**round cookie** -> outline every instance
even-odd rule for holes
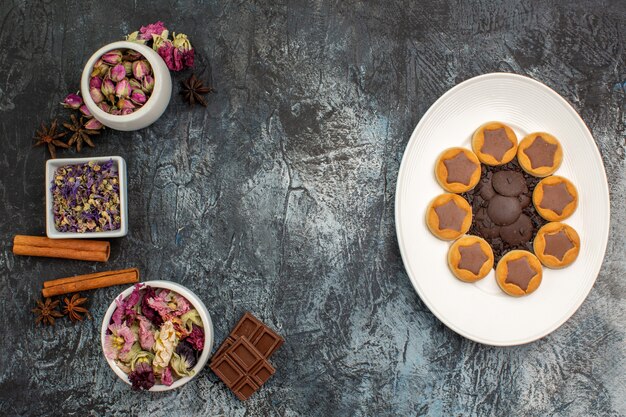
[[[453,274],[460,280],[466,282],[475,282],[485,277],[493,269],[494,257],[493,252],[490,245],[483,239],[477,236],[468,235],[457,239],[450,247],[448,254],[448,264]]]
[[[454,193],[462,193],[474,188],[480,179],[481,173],[481,169],[480,162],[474,153],[467,149],[458,147],[447,149],[440,154],[435,165],[435,173],[437,181],[446,191]]]
[[[559,167],[562,161],[563,155],[563,150],[558,140],[553,136],[544,132],[535,132],[526,136],[519,144],[517,152],[518,161],[523,170],[532,175],[538,177],[545,177],[554,173]]]
[[[560,221],[569,217],[576,210],[578,202],[578,194],[574,185],[568,179],[558,176],[550,176],[541,180],[534,189],[532,199],[535,207],[540,216],[549,221]]]
[[[518,143],[516,135],[510,127],[500,122],[493,121],[482,125],[474,133],[472,139],[472,149],[481,162],[488,165],[501,165],[509,162],[516,156],[517,152]]]
[[[463,235],[469,230],[472,220],[472,211],[471,207],[467,201],[459,195],[447,193],[440,195],[432,200],[429,205],[426,212],[426,222],[429,229],[437,238],[444,240],[453,240]]]
[[[497,264],[496,271],[496,279],[499,286],[506,294],[517,297],[528,295],[536,290],[542,282],[542,267],[540,262],[535,255],[530,252],[522,250],[512,250],[504,255]]]
[[[533,248],[536,255],[543,265],[547,267],[556,269],[566,267],[575,261],[580,251],[580,239],[576,231],[570,226],[566,224],[558,222],[553,222],[545,225],[539,229],[533,243]]]

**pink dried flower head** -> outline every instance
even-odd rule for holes
[[[121,115],[127,115],[131,114],[136,110],[132,109],[122,109],[121,111]]]
[[[98,103],[98,107],[102,110],[108,113],[111,109],[110,105],[105,102],[100,102],[102,103]]]
[[[132,102],[138,105],[143,105],[147,100],[146,94],[140,89],[136,89],[132,91],[131,98]]]
[[[151,366],[146,362],[141,362],[136,366],[134,371],[129,374],[129,381],[131,382],[133,390],[148,390],[154,386],[155,382],[155,377],[154,372]]]
[[[194,49],[193,49],[183,52],[183,62],[186,68],[193,68],[194,64],[194,58],[195,54],[194,53]]]
[[[173,45],[171,41],[164,41],[159,47],[157,51],[164,60],[169,69],[173,71],[179,71],[183,69],[182,53],[176,49]]]
[[[151,69],[150,65],[147,60],[139,60],[132,63],[132,71],[134,76],[137,80],[141,80],[145,76],[151,74]]]
[[[94,130],[98,130],[103,128],[104,127],[101,122],[94,118],[90,118],[84,125],[84,127],[87,129]]]
[[[142,82],[141,87],[144,92],[148,93],[153,91],[155,81],[152,75],[148,75],[143,78]]]
[[[106,357],[110,359],[116,359],[121,355],[123,355],[131,350],[133,344],[136,340],[135,336],[129,327],[123,324],[114,324],[109,325],[108,329],[112,332],[105,336],[104,351]]]
[[[88,108],[84,103],[79,109],[82,114],[88,118],[94,117],[93,116]]]
[[[103,101],[104,99],[104,97],[101,92],[100,89],[95,88],[91,88],[90,91],[90,95],[94,102],[97,104]]]
[[[142,26],[139,31],[139,39],[149,41],[153,39],[153,35],[161,36],[166,29],[163,22],[157,21],[156,23],[150,24],[146,26]]]
[[[118,82],[125,78],[126,76],[126,72],[125,68],[123,64],[117,64],[111,69],[110,74],[110,79],[114,82]]]
[[[128,77],[132,76],[132,62],[130,61],[124,61],[122,65],[124,65],[125,71],[125,75]]]
[[[130,109],[135,109],[136,107],[129,98],[120,98],[117,103],[117,107],[123,111],[123,110]]]
[[[171,370],[169,366],[164,369],[164,370],[161,376],[161,381],[164,385],[169,386],[171,386],[173,382],[173,378]]]
[[[106,53],[101,57],[102,61],[110,65],[114,65],[119,64],[122,60],[122,52],[119,50],[113,50]]]
[[[80,95],[73,93],[72,93],[67,96],[61,104],[66,108],[77,109],[79,109],[83,104],[83,100],[80,96]]]
[[[101,85],[100,89],[102,93],[107,99],[111,100],[111,99],[115,92],[115,84],[112,79],[108,78],[105,78]]]
[[[204,347],[205,336],[203,328],[198,326],[194,325],[192,331],[190,334],[185,340],[190,343],[194,350],[198,351],[202,351]]]
[[[115,87],[115,95],[119,97],[125,98],[129,96],[131,92],[131,88],[128,79],[125,78],[120,81],[119,81]],[[118,105],[119,108],[124,108],[120,106]]]
[[[147,351],[151,350],[155,342],[154,334],[151,322],[146,318],[142,316],[139,316],[139,341],[142,348]]]
[[[101,88],[102,82],[102,78],[97,76],[90,78],[90,85],[89,83],[90,88]]]

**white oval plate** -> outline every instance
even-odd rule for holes
[[[396,229],[401,253],[405,267],[415,289],[428,308],[448,327],[462,336],[481,343],[498,346],[517,345],[537,340],[558,328],[578,309],[594,284],[602,263],[608,239],[610,206],[607,180],[601,157],[590,132],[575,110],[557,93],[538,81],[514,74],[494,73],[475,77],[452,88],[436,101],[421,119],[411,136],[403,157],[398,178],[395,206]],[[575,263],[561,270],[544,269],[543,281],[537,291],[527,297],[515,298],[504,294],[497,285],[493,271],[479,283],[469,284],[457,280],[448,269],[446,258],[450,243],[439,240],[428,231],[425,221],[425,210],[431,199],[444,192],[435,179],[434,166],[437,156],[447,147],[462,146],[471,149],[470,138],[476,127],[493,119],[511,125],[520,139],[532,131],[545,131],[557,136],[564,148],[563,163],[556,173],[573,181],[579,192],[579,205],[575,213],[565,221],[577,230],[581,239],[581,251]]]

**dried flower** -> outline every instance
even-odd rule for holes
[[[88,310],[84,307],[80,305],[84,304],[87,300],[86,296],[81,298],[79,294],[74,294],[70,299],[66,297],[64,299],[65,304],[63,310],[64,314],[68,316],[72,322],[81,321],[83,320],[85,316],[90,317]]]
[[[121,111],[121,115],[128,115],[133,113],[134,111],[134,109],[126,108],[127,109],[122,109]]]
[[[101,57],[102,61],[110,65],[114,65],[119,64],[122,60],[122,52],[119,50],[113,50],[106,53]]]
[[[144,76],[152,74],[151,73],[151,68],[149,63],[145,60],[139,60],[132,63],[132,72],[134,76],[137,80],[141,80]]]
[[[133,73],[132,72],[132,64],[134,64],[130,61],[123,61],[122,65],[124,66],[125,72],[125,76],[127,77],[131,77]]]
[[[104,102],[100,102],[102,103],[98,103],[98,107],[102,110],[108,113],[110,113],[111,109],[111,107],[108,103]]]
[[[174,55],[176,50],[171,41],[167,40],[160,44],[157,50],[158,54],[163,58],[168,68],[173,71],[179,71],[183,69],[182,56],[176,60]]]
[[[118,82],[122,80],[126,77],[126,70],[124,65],[120,63],[111,68],[110,75],[110,79],[114,82]]]
[[[204,349],[205,334],[203,328],[195,325],[192,325],[193,330],[185,340],[192,346],[194,350],[200,351]]]
[[[115,84],[112,79],[108,78],[105,78],[101,86],[101,91],[104,97],[111,101],[113,100],[113,96],[115,93]]]
[[[122,110],[126,110],[135,109],[136,107],[130,99],[126,98],[120,98],[117,103],[117,107]]]
[[[136,89],[132,91],[131,98],[132,102],[139,105],[143,105],[146,102],[147,98],[145,93],[140,89]]]
[[[152,368],[149,364],[145,362],[141,362],[136,366],[134,371],[129,374],[129,379],[131,383],[134,390],[148,390],[154,386],[155,382],[155,377],[154,372]]]
[[[115,87],[115,94],[117,97],[121,97],[125,98],[129,96],[131,92],[131,88],[128,79],[125,78],[120,81],[119,81]],[[118,105],[119,108],[124,108],[120,106]]]
[[[55,318],[59,318],[63,316],[57,309],[59,302],[58,300],[54,301],[53,302],[50,298],[46,298],[45,302],[37,301],[36,307],[32,310],[36,316],[35,323],[38,324],[42,323],[46,325],[55,325]]]
[[[142,349],[147,350],[151,350],[155,342],[152,326],[151,322],[146,318],[142,316],[139,316],[139,339]]]
[[[130,352],[132,345],[136,340],[135,336],[129,327],[124,324],[111,324],[107,327],[111,333],[105,336],[104,349],[105,356],[110,359],[116,359],[120,356]]]
[[[182,340],[177,346],[175,351],[179,356],[185,360],[187,364],[187,368],[192,368],[196,365],[197,361],[197,352],[187,340]]]
[[[90,130],[99,130],[103,128],[104,127],[102,123],[96,119],[94,118],[89,119],[84,125],[85,129]]]
[[[59,139],[65,136],[69,132],[61,132],[57,133],[57,121],[53,119],[53,121],[48,129],[42,121],[41,130],[36,131],[36,135],[35,139],[38,141],[33,145],[36,146],[46,145],[52,158],[56,158],[56,147],[67,148],[71,147],[67,143],[63,142]]]
[[[91,89],[90,87],[90,95],[94,102],[97,104],[103,101],[104,99],[104,97],[101,92],[101,89],[96,88],[92,87]]]
[[[132,42],[138,43],[141,44],[145,44],[146,42],[146,40],[140,38],[140,34],[139,31],[136,31],[126,36],[126,40]]]
[[[84,118],[79,119],[72,113],[71,118],[72,123],[63,123],[63,126],[69,130],[73,133],[67,144],[70,146],[76,145],[76,150],[80,152],[84,143],[91,147],[96,147],[92,140],[90,136],[94,135],[98,135],[100,132],[94,129],[90,129],[85,126]]]
[[[146,75],[143,79],[140,87],[144,92],[149,93],[153,91],[155,81],[152,75]]]
[[[90,78],[90,85],[89,83],[90,88],[101,88],[102,84],[102,78],[97,76]]]
[[[138,60],[143,58],[142,54],[132,49],[127,49],[122,57],[124,61],[130,61],[130,62]]]
[[[132,89],[141,89],[142,87],[142,82],[134,78],[129,78],[129,83]]]
[[[168,368],[165,368],[161,376],[161,381],[164,385],[169,386],[171,386],[173,382],[172,372],[170,367],[166,367]]]
[[[102,58],[100,58],[94,65],[94,66],[92,70],[91,77],[101,77],[105,76],[108,72],[109,70],[109,66],[104,62]]]
[[[208,102],[202,96],[216,91],[211,87],[205,87],[202,81],[197,78],[193,73],[188,80],[182,82],[182,88],[181,93],[186,101],[191,105],[198,103],[206,107]]]
[[[61,104],[66,108],[76,109],[80,108],[83,104],[83,101],[79,94],[71,93],[64,100]]]
[[[160,328],[158,335],[155,339],[155,343],[153,349],[155,356],[153,361],[153,365],[157,371],[163,369],[168,366],[173,353],[178,341],[172,321],[166,321]]]
[[[157,310],[150,306],[149,301],[152,299],[156,298],[155,288],[148,286],[145,290],[141,303],[141,313],[156,326],[160,326],[163,322],[163,320]]]
[[[86,117],[89,118],[93,117],[93,116],[87,106],[83,104],[79,109],[82,114]]]
[[[163,33],[167,31],[163,22],[157,21],[156,23],[150,24],[146,26],[142,26],[139,31],[140,35],[138,37],[143,40],[148,41],[153,40],[153,36],[162,36],[167,38],[167,34]]]
[[[192,361],[186,356],[182,356],[175,352],[173,354],[170,362],[170,366],[175,374],[180,377],[191,376],[195,373],[192,368],[193,368]]]

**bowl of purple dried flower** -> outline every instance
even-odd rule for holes
[[[90,113],[105,126],[118,130],[127,131],[137,130],[148,126],[153,123],[163,114],[169,103],[172,91],[172,84],[170,72],[163,58],[151,48],[140,43],[128,41],[119,41],[104,46],[94,53],[85,65],[81,79],[81,94]]]
[[[125,382],[135,390],[164,391],[175,389],[188,382],[198,374],[207,363],[213,344],[213,330],[211,318],[205,305],[193,292],[181,285],[168,281],[147,281],[126,289],[111,303],[103,319],[101,331],[101,342],[104,355],[112,370]]]
[[[124,159],[118,156],[107,156],[103,157],[50,159],[46,163],[46,232],[48,237],[53,239],[74,238],[109,238],[126,236],[128,229],[127,182],[126,165]]]

